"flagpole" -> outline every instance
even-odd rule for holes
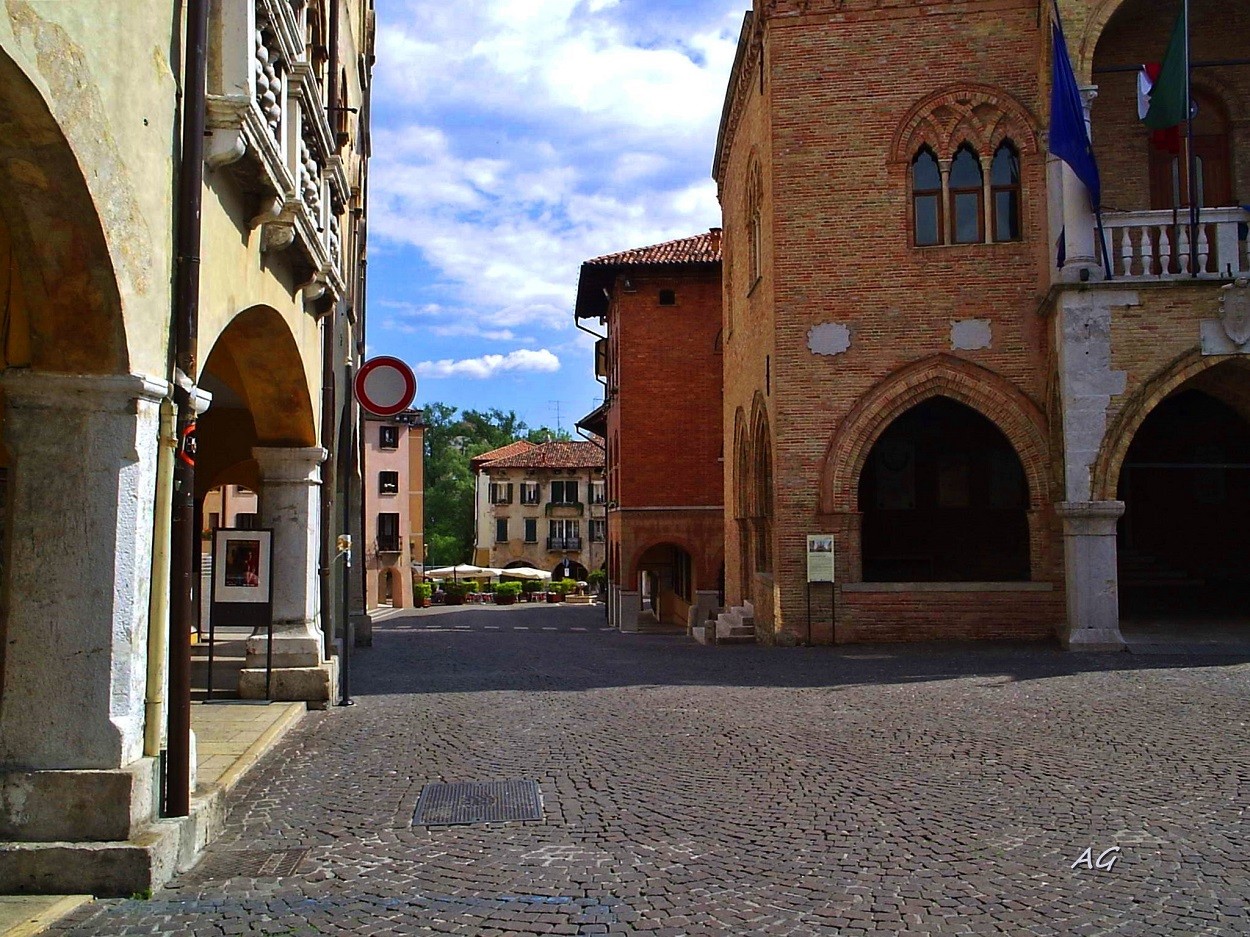
[[[1197,158],[1194,146],[1193,108],[1190,39],[1190,0],[1183,0],[1184,36],[1184,71],[1185,75],[1184,96],[1186,111],[1188,194],[1190,214],[1189,237],[1191,276],[1199,277],[1199,252],[1198,248],[1199,206],[1200,195],[1197,174]]]

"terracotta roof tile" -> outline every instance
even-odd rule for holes
[[[481,454],[471,459],[471,467],[475,469],[486,463],[523,453],[536,447],[535,445],[527,440],[518,440],[504,446]]]
[[[593,258],[584,263],[591,265],[679,264],[684,263],[712,263],[721,261],[721,229],[713,229],[695,236],[678,239],[647,247],[637,248]]]
[[[492,460],[485,466],[490,469],[501,468],[564,468],[603,467],[605,463],[604,449],[601,444],[592,442],[550,441],[511,455]]]

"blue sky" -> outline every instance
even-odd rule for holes
[[[368,355],[397,354],[418,371],[418,405],[439,401],[469,409],[513,409],[531,426],[556,424],[556,401],[564,429],[598,403],[599,387],[592,375],[591,338],[574,328],[572,312],[580,263],[590,257],[694,234],[721,222],[710,169],[721,108],[741,21],[750,0],[401,0],[376,0],[379,19],[371,166]]]

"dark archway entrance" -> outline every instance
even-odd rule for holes
[[[864,581],[940,582],[1029,580],[1028,488],[1021,462],[1003,433],[980,413],[952,399],[938,396],[925,401],[902,414],[884,431],[870,452],[859,481],[859,502],[862,512],[862,566]]]
[[[1117,533],[1121,615],[1130,621],[1163,617],[1176,620],[1250,618],[1245,603],[1250,576],[1246,558],[1250,551],[1250,421],[1235,406],[1192,386],[1167,398],[1147,416],[1132,441],[1120,474],[1118,496],[1127,505]]]

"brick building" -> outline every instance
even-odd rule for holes
[[[1137,112],[1137,67],[1164,54],[1180,5],[1134,0],[1060,0],[1068,44],[1101,165],[1111,280],[1103,273],[1087,191],[1070,169],[1047,154],[1051,60],[1049,5],[1030,0],[977,0],[903,5],[872,0],[757,0],[744,22],[713,163],[724,215],[724,393],[727,602],[752,603],[758,634],[767,641],[784,629],[804,641],[851,641],[1059,635],[1070,647],[1119,647],[1121,613],[1170,608],[1223,616],[1244,591],[1250,514],[1250,308],[1243,204],[1250,196],[1250,8],[1230,0],[1192,0],[1194,74],[1201,213],[1198,270],[1188,268],[1188,162],[1154,148]],[[838,585],[807,590],[806,536],[833,534]]]
[[[637,630],[640,618],[685,625],[722,605],[723,559],[720,229],[700,235],[592,259],[582,265],[575,312],[577,319],[596,319],[608,330],[597,346],[597,373],[605,383],[605,403],[578,425],[603,437],[607,443],[607,558],[610,622],[624,631]]]
[[[419,411],[409,410],[391,417],[381,417],[366,413],[364,420],[364,525],[366,540],[363,546],[363,559],[366,608],[373,609],[382,606],[411,607],[413,603],[413,567],[423,562],[424,540],[423,478],[424,424]]]
[[[604,448],[597,442],[552,441],[536,444],[521,440],[474,458],[470,464],[475,476],[475,564],[488,567],[527,566],[551,572],[554,577],[584,581],[589,571],[602,568],[605,556],[605,513]]]

